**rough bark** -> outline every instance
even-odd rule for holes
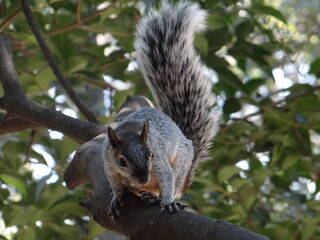
[[[124,206],[122,210],[122,217],[113,222],[108,215],[108,205],[111,200],[111,190],[104,172],[103,163],[101,156],[102,146],[102,142],[107,135],[103,134],[90,141],[82,145],[75,155],[70,165],[65,172],[65,180],[69,189],[75,189],[78,185],[83,184],[91,183],[94,190],[94,195],[92,199],[80,202],[80,205],[87,208],[92,212],[94,220],[99,223],[102,227],[118,232],[130,237],[133,240],[147,240],[151,239],[156,240],[181,240],[191,239],[194,240],[215,240],[267,240],[268,238],[245,229],[226,221],[213,219],[182,210],[176,213],[172,214],[167,213],[161,214],[159,205],[148,206],[135,195],[128,193],[124,196]]]
[[[3,42],[3,37],[0,35],[0,78],[4,91],[4,95],[0,100],[0,108],[7,111],[7,115],[12,116],[12,115],[18,117],[36,125],[39,125],[54,130],[59,131],[74,139],[79,142],[85,142],[91,139],[106,130],[107,125],[87,122],[67,116],[60,112],[46,107],[31,100],[26,97],[19,82],[18,77],[6,48]],[[0,125],[0,128],[6,127],[6,125]],[[4,133],[5,129],[0,129]]]
[[[19,132],[28,129],[37,129],[41,128],[41,126],[25,120],[20,118],[14,118],[6,117],[0,119],[0,134],[10,133],[15,132]]]

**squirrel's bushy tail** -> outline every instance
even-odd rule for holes
[[[193,174],[194,170],[198,163],[206,157],[207,151],[210,144],[210,140],[216,135],[218,129],[219,113],[212,110],[215,102],[215,97],[212,92],[212,82],[205,74],[206,68],[201,62],[199,56],[196,52],[193,46],[194,34],[202,31],[206,29],[205,21],[207,13],[199,8],[198,4],[183,1],[174,5],[164,2],[158,11],[152,10],[144,17],[140,21],[137,28],[137,34],[135,44],[139,66],[156,100],[162,111],[166,114],[177,124],[188,139],[192,140],[194,146],[195,156],[192,168],[189,175],[189,181]]]

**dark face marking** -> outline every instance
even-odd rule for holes
[[[144,133],[138,134],[135,132],[131,132],[119,133],[119,138],[121,139],[121,143],[114,152],[117,164],[119,168],[129,176],[130,180],[133,185],[143,185],[149,182],[150,177],[151,159],[152,154],[147,144],[147,136],[146,138],[147,127],[145,126]]]

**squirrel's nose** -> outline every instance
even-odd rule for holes
[[[148,183],[148,179],[149,181],[148,176],[142,176],[144,177],[139,177],[138,180],[139,184],[143,185]]]

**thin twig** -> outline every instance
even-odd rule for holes
[[[115,32],[108,31],[105,29],[99,29],[87,27],[81,26],[77,26],[77,28],[81,30],[93,32],[98,33],[110,33],[111,35],[118,36],[133,36],[133,34],[131,33]]]
[[[58,80],[61,84],[69,96],[78,108],[80,111],[89,121],[94,122],[98,122],[96,118],[78,98],[72,87],[67,80],[60,69],[50,50],[46,44],[43,37],[33,16],[27,0],[21,0],[22,8],[27,20],[30,27],[33,33],[37,40],[39,45],[49,64]]]
[[[12,21],[21,11],[22,9],[21,7],[10,16],[5,20],[3,22],[0,26],[0,32],[2,32]]]
[[[113,65],[115,65],[119,63],[129,61],[129,59],[127,58],[124,58],[120,59],[116,61],[105,64],[97,68],[98,71],[100,71],[109,67]]]
[[[81,21],[81,0],[77,0],[77,16],[76,14],[77,19],[77,23],[80,23]]]
[[[106,32],[116,36],[133,36],[135,35],[131,33],[127,33],[117,32],[108,31]]]
[[[100,81],[96,79],[90,78],[86,78],[80,77],[81,81],[82,79],[88,82],[93,83],[97,85],[105,87],[115,91],[118,91],[115,87],[108,83],[103,81]]]
[[[110,103],[109,108],[109,116],[111,116],[114,104],[113,103],[113,92],[111,88],[110,91],[109,95],[110,93],[109,98]]]
[[[37,91],[31,92],[25,94],[27,98],[28,97],[31,97],[46,93],[51,88],[45,88],[47,89],[42,89]]]
[[[0,135],[10,133],[16,132],[20,132],[27,129],[36,129],[41,128],[41,126],[29,121],[23,119],[18,117],[14,118],[10,118],[7,114],[5,117],[1,118],[0,119]]]
[[[106,11],[112,7],[117,3],[115,2],[113,3],[107,7],[103,9],[98,11],[92,15],[86,18],[63,27],[49,32],[48,31],[47,36],[53,36],[57,34],[61,33],[76,27],[79,26],[79,25],[89,21],[98,16],[105,11]]]
[[[24,163],[26,163],[30,161],[30,156],[32,148],[32,146],[34,143],[36,139],[36,136],[37,130],[32,130],[31,133],[31,137],[28,144],[27,149],[25,156],[25,160]]]
[[[308,90],[303,90],[299,92],[292,94],[285,98],[275,102],[269,105],[268,107],[274,107],[282,103],[290,101],[306,95],[315,91],[320,90],[320,86],[315,86]],[[238,123],[239,122],[247,121],[250,118],[257,115],[263,114],[265,111],[265,110],[261,108],[261,109],[253,113],[247,115],[242,118],[232,119],[236,121],[232,123],[231,124],[226,126],[220,130],[220,133],[222,133],[226,131],[234,125]]]

